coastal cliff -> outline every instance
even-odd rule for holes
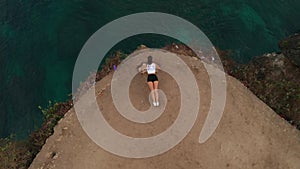
[[[226,75],[227,83],[227,95],[225,109],[222,119],[217,129],[210,139],[203,144],[198,144],[199,133],[207,116],[210,104],[210,99],[208,99],[211,89],[209,78],[204,66],[206,63],[202,62],[198,59],[188,56],[178,55],[191,69],[196,79],[201,97],[207,99],[201,99],[199,113],[198,117],[192,130],[187,137],[171,150],[158,156],[140,159],[123,158],[110,153],[95,144],[82,129],[73,108],[68,111],[63,118],[54,129],[54,134],[48,138],[40,153],[38,154],[29,168],[31,169],[54,168],[64,169],[101,168],[186,168],[265,168],[284,168],[296,169],[300,167],[300,132],[286,121],[278,115],[257,97],[246,87],[236,79],[230,76]],[[130,123],[120,116],[112,103],[112,100],[110,88],[113,71],[111,71],[95,85],[98,103],[108,123],[120,132],[130,136],[143,137],[148,134],[157,134],[166,129],[177,118],[179,107],[180,97],[176,96],[179,92],[178,86],[174,85],[175,81],[167,73],[163,72],[159,73],[160,83],[160,88],[168,95],[174,96],[168,98],[168,104],[165,113],[158,120],[144,126]],[[135,91],[147,91],[147,84],[143,83],[145,79],[142,75],[137,74],[131,83],[130,98],[133,105],[139,109],[150,107],[147,96]]]
[[[260,151],[263,152],[261,158],[267,162],[257,161],[252,164],[245,162],[243,168],[280,168],[275,165],[279,165],[283,168],[296,168],[300,166],[295,161],[299,160],[297,153],[299,145],[299,131],[295,130],[300,128],[300,89],[298,85],[300,82],[300,69],[298,63],[300,38],[299,34],[295,34],[279,42],[281,52],[273,53],[267,53],[261,56],[254,57],[248,64],[240,64],[234,61],[230,57],[230,51],[218,51],[225,69],[229,83],[228,92],[232,101],[225,104],[243,105],[240,107],[235,107],[231,106],[232,110],[227,110],[221,122],[233,125],[230,129],[218,129],[215,135],[221,132],[228,133],[236,130],[241,132],[235,133],[235,137],[245,137],[251,139],[254,131],[253,130],[261,131],[260,135],[255,137],[263,140],[264,144],[272,144],[272,146],[261,147]],[[64,150],[65,143],[60,140],[72,139],[74,135],[65,135],[69,132],[76,133],[79,131],[79,137],[84,140],[93,145],[93,144],[81,129],[72,108],[73,104],[71,100],[63,103],[52,103],[46,108],[42,109],[45,119],[43,126],[38,130],[32,133],[28,141],[22,142],[14,142],[7,139],[0,140],[0,156],[2,160],[0,163],[0,168],[27,168],[35,157],[35,159],[30,168],[53,167],[52,164],[58,168],[69,168],[67,164],[56,163],[56,159],[71,160],[69,164],[73,164],[73,159],[63,156],[62,150],[75,156],[81,153],[71,150]],[[173,44],[165,47],[164,49],[177,54],[186,61],[192,60],[193,64],[189,65],[195,74],[197,72],[202,72],[201,77],[205,76],[205,71],[202,62],[194,57],[194,53],[190,49],[183,45],[177,44]],[[122,59],[126,58],[126,54],[117,51],[114,56],[107,60],[101,71],[97,73],[96,79],[97,85],[105,83],[109,84],[109,81],[113,73],[113,65],[118,65]],[[243,150],[249,153],[243,154],[246,159],[259,151],[249,145],[243,144]],[[102,90],[105,86],[101,87],[101,99],[107,99],[109,90]],[[87,90],[93,83],[88,80],[79,90]],[[225,167],[232,168],[239,168],[238,164],[228,162]],[[193,161],[198,165],[209,167],[209,161],[204,165],[192,159],[188,160]],[[224,120],[230,118],[241,121],[241,123],[236,122],[232,124],[232,121]],[[64,117],[56,127],[53,135],[53,128],[61,117]],[[220,147],[220,144],[211,143],[207,143],[208,145]],[[72,124],[66,124],[67,118],[71,118]],[[201,128],[205,115],[202,115],[203,119],[198,124]],[[223,141],[227,139],[223,134],[219,139]],[[237,146],[242,143],[236,143],[234,139],[232,144]],[[284,153],[291,158],[289,159],[282,157]],[[278,152],[269,151],[269,149],[278,149]],[[201,151],[212,151],[202,147]],[[199,83],[203,83],[202,78],[198,77]],[[265,143],[266,138],[274,141]],[[207,83],[205,88],[200,90],[209,90]],[[141,79],[135,78],[136,82],[142,82]],[[147,100],[144,100],[144,104],[139,106],[146,106]],[[242,99],[235,100],[238,94]],[[232,152],[236,153],[234,147],[231,147]],[[252,98],[251,102],[244,101],[250,98]],[[162,78],[168,78],[163,73]],[[94,145],[95,151],[99,149]],[[237,151],[242,151],[240,146]],[[289,150],[293,147],[296,151]],[[241,129],[245,132],[243,136]],[[34,156],[41,151],[37,157]],[[236,91],[235,88],[242,88]],[[175,153],[172,156],[177,158]],[[91,161],[91,164],[98,165]],[[194,63],[198,63],[196,68]],[[268,113],[263,113],[266,109]],[[216,140],[214,136],[211,140]],[[272,142],[277,142],[274,146]],[[256,125],[251,127],[249,124]],[[280,138],[276,135],[282,135]],[[140,49],[146,48],[141,46]],[[205,84],[209,81],[206,79]],[[172,85],[168,83],[164,85]],[[48,140],[45,145],[46,138]],[[206,153],[206,157],[210,156]],[[253,114],[257,116],[252,117]]]

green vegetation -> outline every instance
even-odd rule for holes
[[[62,114],[58,114],[58,109],[60,105],[59,103],[54,103],[54,104],[50,101],[48,101],[48,106],[45,108],[40,107],[42,106],[38,106],[38,107],[41,111],[42,112],[44,117],[44,121],[47,121],[49,124],[49,128],[48,126],[49,131],[48,132],[52,133],[52,131],[54,127],[57,123],[63,116]]]
[[[3,139],[0,139],[0,157],[1,161],[0,164],[0,168],[10,169],[14,169],[18,168],[17,161],[20,161],[16,158],[18,158],[17,154],[18,154],[16,147],[15,142],[12,141],[12,140],[14,136],[12,135],[8,137]]]
[[[283,40],[283,42],[282,40],[280,44],[282,48],[284,48],[288,47],[289,44],[287,40]]]

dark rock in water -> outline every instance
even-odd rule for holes
[[[300,67],[300,34],[298,33],[287,38],[282,40],[279,42],[279,46],[282,52],[291,62],[299,67]]]

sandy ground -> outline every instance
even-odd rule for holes
[[[300,169],[300,132],[278,116],[266,105],[261,101],[237,80],[231,77],[227,76],[227,96],[224,114],[218,127],[210,139],[202,144],[198,143],[199,134],[202,128],[210,106],[210,95],[211,89],[208,75],[201,61],[185,56],[180,56],[190,67],[197,80],[201,99],[199,113],[196,122],[191,131],[180,143],[170,150],[155,157],[137,159],[121,157],[106,151],[93,142],[83,130],[73,109],[70,110],[55,128],[54,134],[49,138],[44,146],[31,165],[29,169],[48,169],[52,168],[61,169],[145,169],[221,169],[225,168],[258,169]],[[96,84],[96,91],[99,106],[105,118],[112,127],[121,133],[133,137],[148,137],[159,134],[171,126],[177,117],[180,107],[180,95],[179,88],[175,81],[168,73],[161,71],[158,74],[160,81],[159,87],[164,91],[168,100],[164,113],[155,121],[145,124],[134,123],[126,119],[118,113],[112,102],[111,90],[110,86],[113,73],[109,75]],[[132,81],[130,85],[130,99],[135,108],[142,111],[147,110],[150,106],[148,99],[149,90],[145,81],[146,77],[138,73]]]

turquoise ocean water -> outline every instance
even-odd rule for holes
[[[0,137],[5,137],[12,133],[16,134],[18,138],[25,138],[28,134],[41,125],[42,117],[38,105],[45,106],[49,100],[63,101],[67,99],[71,89],[71,79],[74,63],[83,44],[94,32],[107,23],[122,16],[139,12],[163,12],[179,16],[191,22],[197,26],[210,38],[214,45],[222,49],[230,49],[234,51],[234,59],[240,62],[247,62],[252,57],[267,52],[278,51],[277,43],[280,39],[300,30],[300,0],[226,0],[222,1],[212,0],[189,0],[185,1],[173,0],[160,1],[156,0],[112,0],[0,0],[0,124]],[[131,38],[118,46],[122,51],[129,52],[134,49],[140,44],[145,44],[150,47],[161,47],[173,40],[149,35]]]

